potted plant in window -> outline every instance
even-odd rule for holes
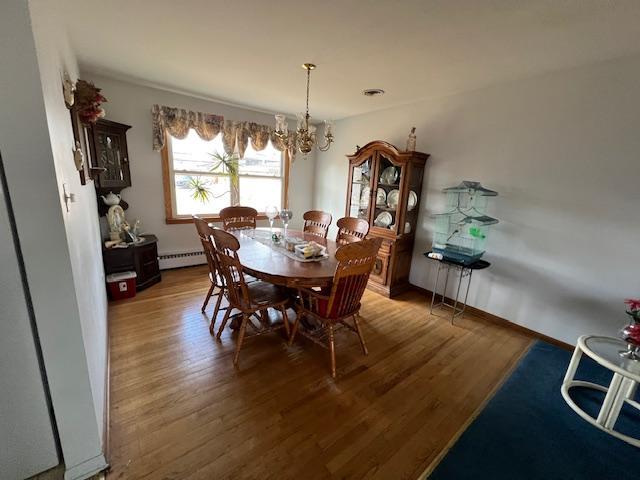
[[[211,155],[214,160],[213,164],[209,170],[212,173],[222,176],[228,176],[230,180],[231,201],[237,203],[239,200],[239,157],[235,154],[220,153],[216,152]],[[186,188],[191,191],[192,198],[206,204],[212,198],[217,198],[227,193],[227,192],[214,196],[206,181],[199,176],[188,176],[187,181]]]

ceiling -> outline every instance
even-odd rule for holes
[[[308,61],[318,65],[311,78],[311,112],[315,119],[336,119],[427,98],[438,97],[544,72],[640,52],[640,0],[326,0],[322,1],[288,0],[269,1],[259,0],[58,0],[62,15],[66,20],[71,41],[83,69],[259,109],[291,114],[304,109],[305,73],[299,65]],[[366,88],[384,88],[385,96],[369,98],[360,93]]]

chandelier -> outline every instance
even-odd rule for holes
[[[315,145],[321,151],[327,151],[333,141],[333,133],[332,135],[333,123],[329,120],[325,121],[325,129],[324,136],[325,144],[321,145],[317,144],[316,126],[309,124],[310,115],[309,114],[309,94],[310,76],[311,70],[315,69],[316,65],[309,63],[305,63],[301,66],[307,71],[306,100],[306,112],[297,114],[297,124],[295,141],[295,145],[299,152],[305,155],[309,153]],[[288,137],[288,127],[285,115],[281,114],[275,114],[276,121],[275,134],[282,139]]]

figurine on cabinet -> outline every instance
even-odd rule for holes
[[[123,225],[126,221],[124,211],[120,206],[116,204],[110,207],[107,213],[107,218],[109,229],[110,240],[114,241],[119,239],[121,240],[122,229]]]
[[[408,137],[406,145],[406,151],[408,152],[415,151],[416,149],[416,137],[415,130],[416,132],[416,127],[412,127],[412,128]]]
[[[121,195],[117,194],[114,194],[111,190],[106,196],[102,195],[100,196],[103,201],[105,205],[110,206],[110,207],[119,204],[121,200]]]

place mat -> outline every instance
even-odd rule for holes
[[[290,258],[303,263],[318,262],[330,257],[327,255],[321,257],[303,258],[286,249],[283,244],[277,244],[272,241],[271,233],[266,231],[254,230],[251,234],[243,233],[247,236],[279,253],[280,253]],[[289,237],[301,240],[304,240],[297,237]]]

